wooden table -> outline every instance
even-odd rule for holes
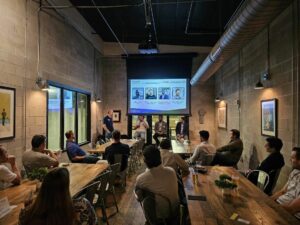
[[[98,148],[94,149],[90,149],[87,151],[91,154],[103,154],[105,151],[106,147],[110,146],[113,142],[107,142],[103,144],[96,147]],[[139,141],[140,140],[130,139],[121,139],[121,143],[129,145],[130,148],[134,147],[132,146],[138,143]]]
[[[191,145],[189,144],[182,143],[176,140],[173,140],[171,141],[172,145],[172,149],[173,153],[187,155],[191,155],[193,153],[193,149]]]
[[[241,175],[233,168],[229,167],[208,167],[208,174],[205,175],[201,174],[198,175],[198,184],[193,183],[191,174],[187,177],[183,179],[186,195],[199,195],[207,197],[206,201],[192,200],[188,200],[188,207],[192,225],[241,225],[241,222],[229,220],[233,213],[237,213],[240,218],[250,221],[250,225],[295,225],[300,223],[295,217],[291,215],[262,191]],[[221,191],[214,183],[218,176],[224,173],[231,175],[239,176],[238,186],[238,190],[230,196],[223,196]]]
[[[20,185],[8,188],[4,190],[0,191],[0,198],[7,197],[11,205],[17,205],[17,207],[13,209],[10,213],[0,220],[0,225],[17,225],[20,211],[24,206],[23,202],[30,192],[31,191],[36,192],[36,181],[23,180]],[[93,164],[72,163],[68,164],[65,164],[70,173],[70,192],[72,197],[77,194],[80,190],[94,180],[97,176],[108,168],[108,164]]]

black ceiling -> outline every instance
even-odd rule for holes
[[[243,0],[152,0],[152,7],[157,36],[157,40],[159,44],[183,45],[202,46],[213,46],[224,32],[226,25],[233,14]],[[99,6],[119,6],[117,7],[101,7],[100,10],[103,15],[121,42],[134,43],[138,43],[142,42],[146,39],[145,20],[145,13],[143,0],[70,0],[73,5],[77,6],[93,6],[93,1]],[[77,9],[87,21],[105,42],[116,42],[116,40],[100,15],[96,8],[80,8]],[[188,17],[189,19],[187,34],[185,33]]]

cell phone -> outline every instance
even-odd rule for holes
[[[193,195],[188,195],[188,200],[196,200],[203,201],[207,201],[207,200],[206,196],[198,195],[197,196]]]

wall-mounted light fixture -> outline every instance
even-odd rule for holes
[[[262,83],[260,79],[259,79],[254,88],[256,90],[264,89],[264,85]]]
[[[49,90],[49,86],[47,80],[45,80],[40,77],[39,76],[36,80],[36,85],[43,91],[47,91]]]

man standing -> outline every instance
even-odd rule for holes
[[[187,160],[188,163],[193,164],[197,162],[195,161],[201,161],[202,163],[202,165],[210,165],[211,161],[212,161],[213,157],[209,160],[208,161],[207,155],[215,156],[216,150],[215,146],[211,144],[208,142],[209,138],[209,132],[205,130],[201,130],[199,133],[201,143],[196,147],[192,156],[188,159]]]
[[[112,136],[113,142],[110,146],[106,147],[104,155],[104,159],[106,159],[111,165],[115,163],[115,155],[119,154],[122,155],[121,166],[120,170],[123,171],[127,168],[129,153],[130,155],[130,149],[128,145],[120,142],[121,136],[121,134],[119,130],[115,130],[112,132]]]
[[[243,143],[241,139],[240,138],[240,132],[236,129],[232,129],[230,132],[230,141],[228,144],[217,149],[216,154],[213,160],[212,165],[214,165],[231,166],[236,167],[239,160],[242,154],[243,148]]]
[[[161,115],[159,115],[159,122],[158,120],[155,124],[155,135],[154,133],[153,137],[156,142],[156,145],[159,146],[160,142],[159,143],[158,137],[167,137],[167,124],[164,120],[163,122],[163,116]]]
[[[185,121],[185,117],[181,117],[180,122],[177,123],[176,128],[176,136],[177,140],[188,139],[188,130],[187,123]]]
[[[146,171],[138,176],[136,180],[136,194],[140,200],[143,191],[149,191],[157,195],[156,207],[156,212],[157,218],[166,218],[166,215],[170,214],[169,207],[171,207],[172,212],[170,213],[175,213],[179,204],[177,177],[175,172],[173,168],[163,166],[161,160],[161,155],[159,150],[153,145],[149,145],[143,150],[144,161],[147,167]],[[165,198],[167,198],[171,206],[165,204]],[[161,196],[165,197],[160,199],[160,195]]]
[[[31,142],[32,148],[32,149],[24,151],[22,159],[23,163],[23,164],[27,172],[29,172],[36,168],[46,167],[49,168],[53,167],[57,167],[59,164],[57,157],[54,153],[49,150],[45,150],[46,142],[46,137],[43,135],[34,135]]]
[[[106,137],[104,138],[110,139],[112,137],[112,133],[114,129],[113,124],[112,115],[113,117],[113,110],[111,109],[109,109],[107,115],[104,117],[103,122],[103,126],[102,124],[103,130],[103,135]]]
[[[138,119],[134,128],[132,129],[137,131],[135,132],[134,137],[137,138],[141,138],[145,140],[146,140],[146,134],[147,130],[149,127],[149,125],[147,121],[146,121],[144,116],[140,115],[139,114]]]
[[[2,190],[10,186],[11,185],[19,185],[21,181],[21,176],[18,168],[16,163],[16,159],[15,156],[11,155],[8,155],[6,150],[0,145],[0,190]],[[7,167],[4,165],[2,165],[6,163],[9,163],[11,167],[11,170]]]
[[[298,147],[294,147],[291,154],[291,162],[293,170],[290,175],[288,180],[285,186],[279,191],[274,194],[271,198],[278,203],[289,212],[295,216],[296,218],[300,219],[300,148]]]

